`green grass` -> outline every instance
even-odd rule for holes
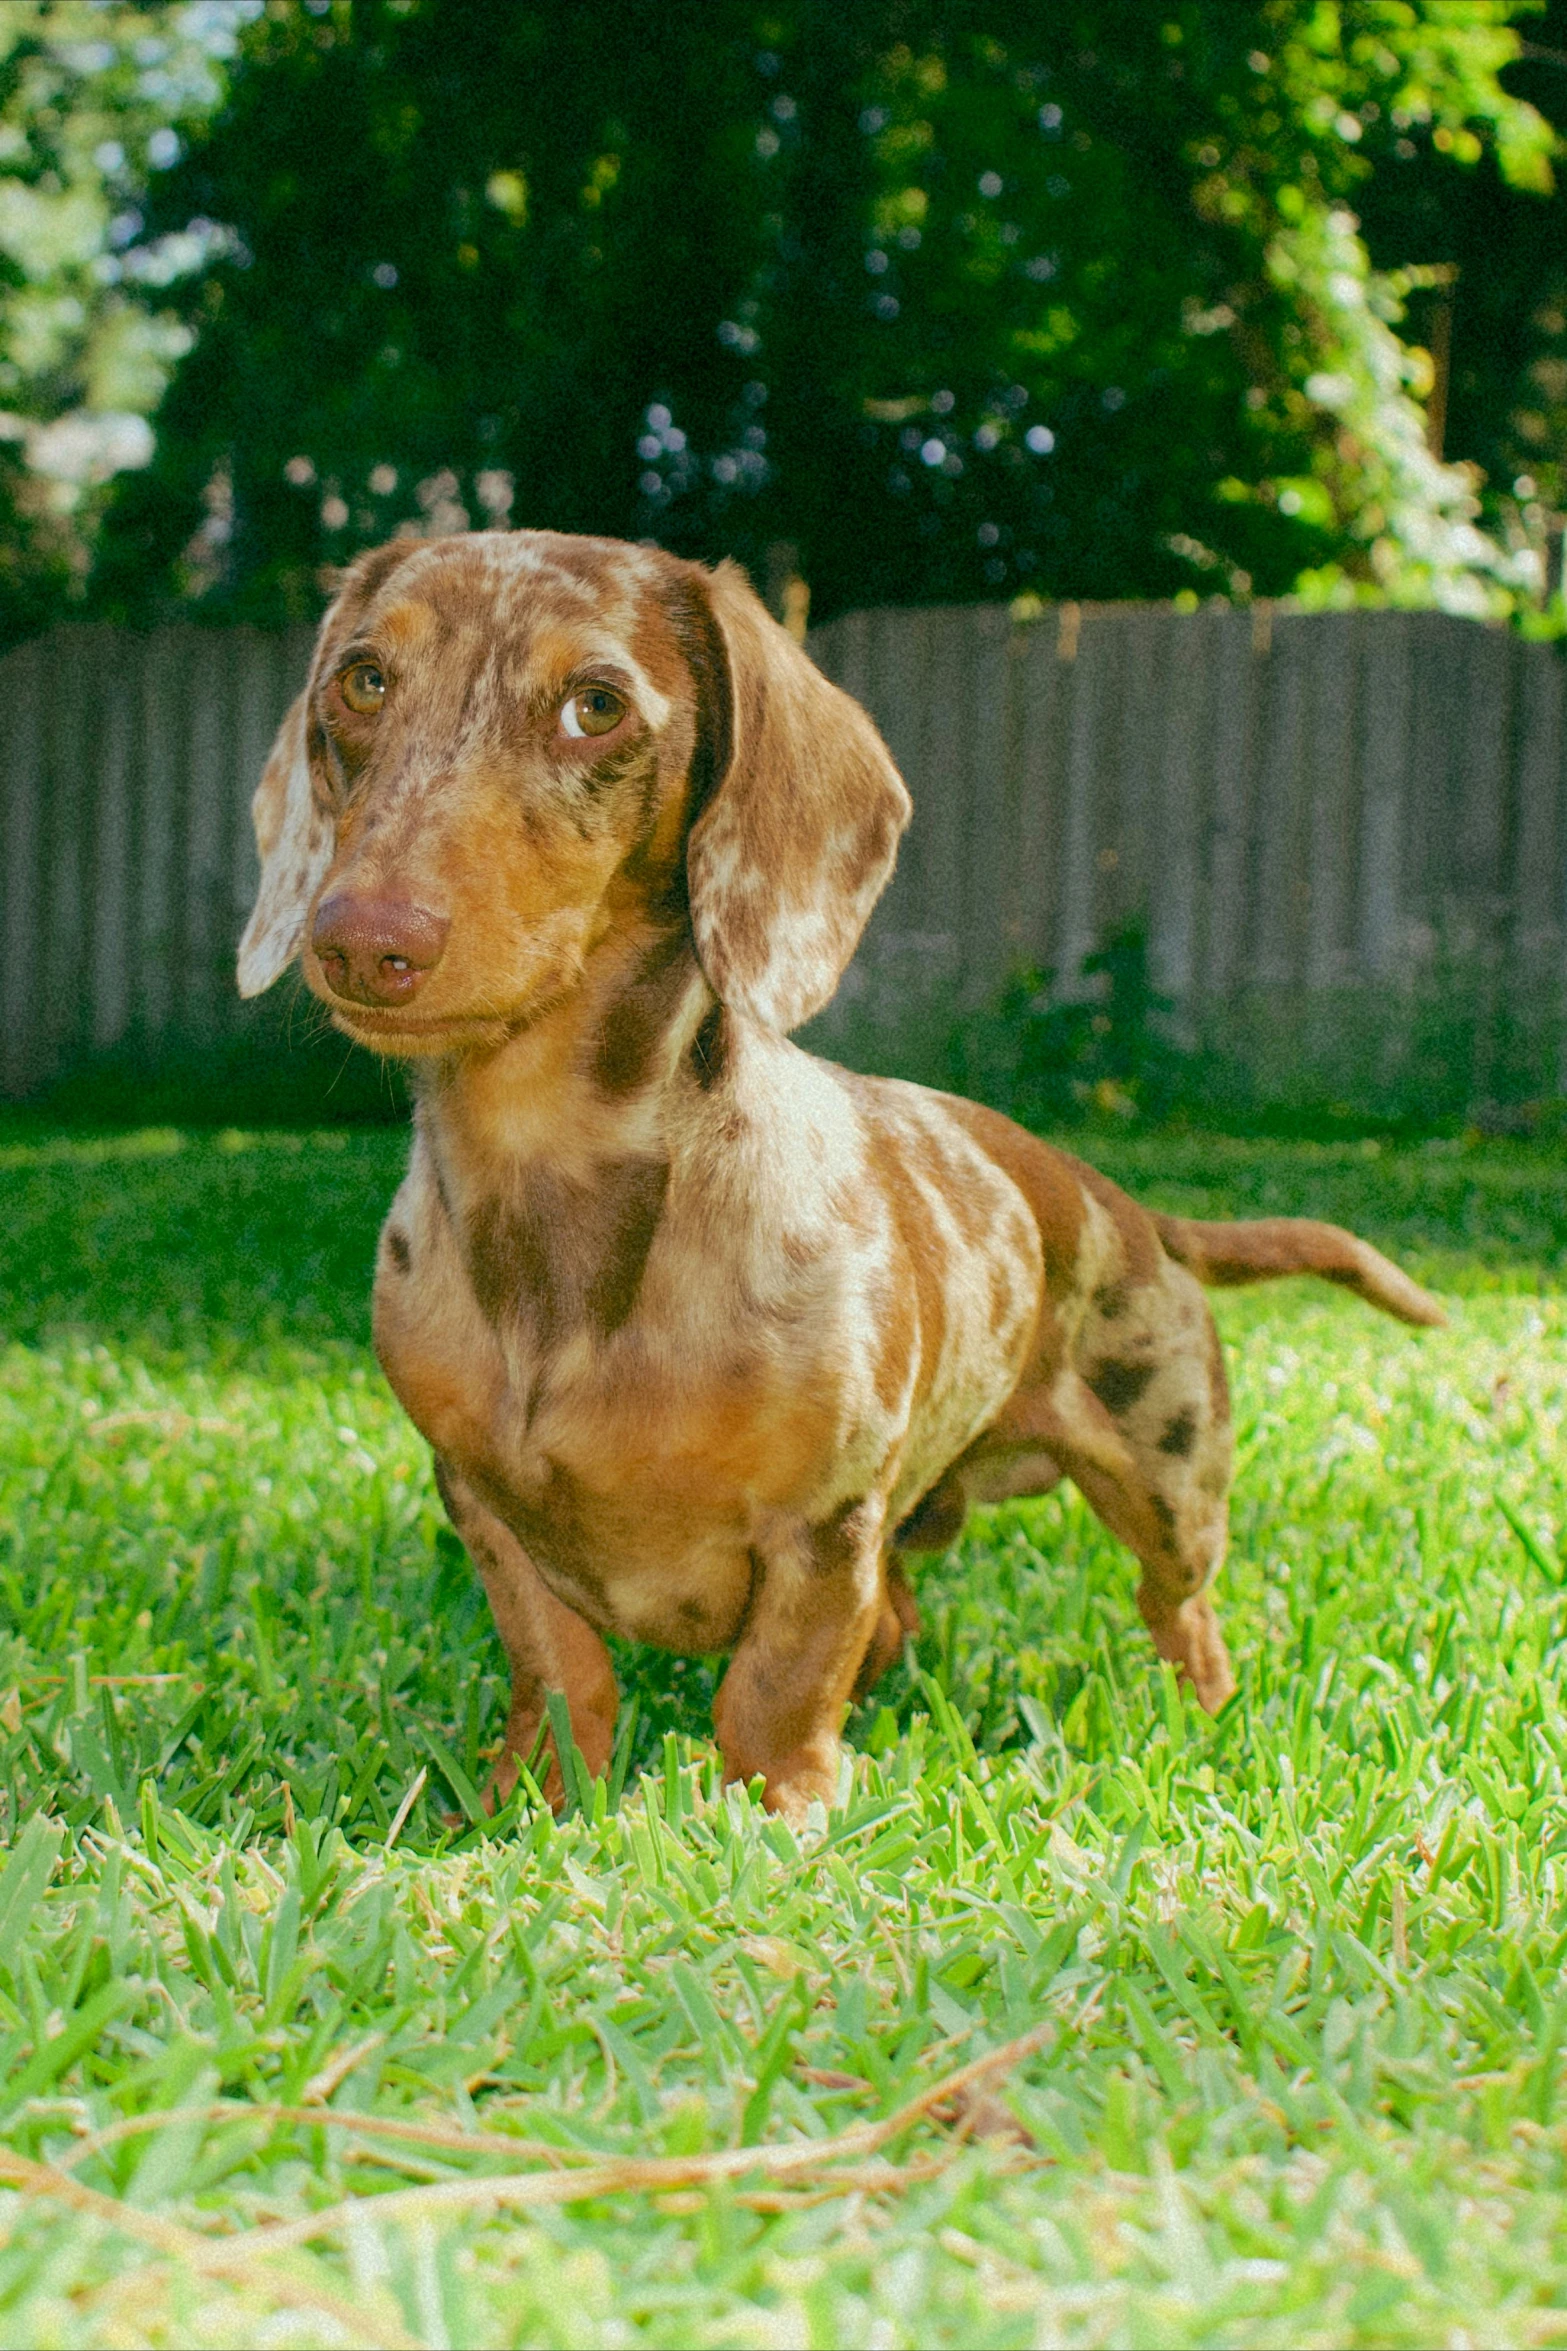
[[[1186,1137],[1102,1138],[1092,1155],[1151,1201],[1198,1213],[1306,1210],[1356,1224],[1450,1296],[1452,1329],[1418,1336],[1305,1285],[1217,1300],[1236,1387],[1241,1463],[1222,1609],[1243,1689],[1219,1725],[1195,1716],[1153,1660],[1133,1608],[1131,1563],[1070,1492],[985,1515],[924,1579],[919,1679],[901,1668],[852,1726],[859,1752],[827,1835],[800,1841],[718,1780],[705,1729],[713,1668],[625,1650],[621,1787],[560,1824],[519,1804],[492,1830],[471,1815],[505,1685],[480,1593],[442,1526],[424,1451],[386,1394],[366,1345],[371,1242],[402,1157],[394,1134],[48,1137],[0,1132],[0,1837],[0,2176],[0,2341],[19,2344],[1530,2344],[1567,2340],[1567,1170],[1526,1145],[1290,1146]],[[1031,2031],[1042,2044],[974,2096],[786,2178],[773,2156],[887,2117],[967,2061]],[[684,2184],[628,2190],[600,2168],[573,2198],[561,2171],[651,2155],[685,2168]],[[305,2244],[264,2234],[352,2197],[354,2214]],[[701,2179],[701,2158],[740,2147],[751,2170]]]

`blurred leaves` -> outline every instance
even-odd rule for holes
[[[220,67],[259,0],[203,0],[201,5],[130,5],[127,0],[8,0],[0,19],[0,626],[12,635],[84,581],[104,488],[119,472],[147,464],[155,443],[145,417],[158,405],[172,367],[190,347],[191,331],[163,299],[166,286],[204,263],[226,240],[211,222],[185,221],[174,234],[147,236],[142,197],[150,176],[175,161],[186,129],[221,95]]]

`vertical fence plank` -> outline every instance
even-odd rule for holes
[[[1096,679],[1097,715],[1094,740],[1091,829],[1094,848],[1090,866],[1091,888],[1088,928],[1092,947],[1098,947],[1116,926],[1122,900],[1120,873],[1128,848],[1124,792],[1124,746],[1135,723],[1136,685],[1129,677],[1128,644],[1130,625],[1127,613],[1109,605],[1085,606],[1082,623],[1083,655]],[[1064,975],[1070,985],[1073,972]]]
[[[1130,606],[1113,616],[1117,642],[1113,661],[1121,725],[1113,759],[1113,829],[1100,861],[1099,925],[1101,936],[1148,912],[1152,878],[1164,846],[1153,838],[1165,731],[1166,666],[1169,650],[1168,616],[1161,606]]]
[[[1554,1091],[1564,1000],[1559,973],[1562,944],[1556,883],[1561,853],[1558,820],[1558,795],[1563,759],[1563,663],[1555,646],[1523,645],[1516,649],[1513,757],[1512,829],[1505,894],[1509,910],[1508,935],[1503,946],[1506,1068],[1508,1090]]]
[[[900,860],[905,885],[904,912],[913,918],[907,928],[921,939],[940,929],[944,909],[933,842],[928,740],[928,616],[921,613],[917,627],[902,626],[903,614],[882,613],[877,637],[876,690],[871,709],[913,797],[913,813]]]
[[[1469,1091],[1473,1100],[1484,1102],[1494,1096],[1508,1015],[1503,986],[1508,920],[1507,896],[1514,821],[1512,755],[1513,683],[1518,642],[1502,631],[1466,631],[1462,641],[1466,672],[1464,714],[1457,774],[1460,854],[1468,898],[1468,926],[1473,939],[1477,996]]]
[[[827,1019],[830,1033],[859,1002],[878,1020],[894,1018],[906,994],[920,994],[941,951],[933,935],[946,912],[943,901],[933,904],[927,838],[929,812],[925,788],[927,699],[926,614],[878,609],[864,616],[862,701],[879,728],[914,800],[914,814],[901,844],[891,883],[872,915],[865,938]]]
[[[979,1002],[994,991],[1006,969],[1008,909],[1012,898],[1014,802],[1009,791],[1009,751],[1011,724],[1012,632],[1006,608],[979,606],[963,614],[963,667],[967,684],[966,749],[969,780],[964,827],[953,844],[953,875],[961,890],[962,988],[967,1001]]]
[[[946,943],[937,953],[945,976],[943,992],[964,986],[971,952],[965,901],[965,873],[973,836],[975,685],[970,614],[965,610],[936,609],[927,616],[927,663],[925,675],[924,784],[927,814],[924,846],[930,909],[940,917],[931,927]]]
[[[1310,622],[1292,615],[1277,618],[1273,625],[1258,778],[1256,883],[1251,913],[1249,948],[1250,977],[1266,987],[1288,986],[1299,975],[1308,887],[1304,841],[1303,751],[1308,705]]]
[[[226,1027],[233,991],[225,881],[228,869],[228,809],[235,796],[234,662],[225,643],[223,660],[191,663],[183,733],[188,787],[183,810],[181,858],[184,880],[178,932],[182,988],[182,1028],[196,1039]]]
[[[1307,819],[1306,982],[1311,989],[1330,990],[1351,978],[1354,929],[1354,876],[1358,848],[1359,818],[1355,751],[1357,642],[1363,633],[1350,613],[1320,614],[1309,640],[1310,674],[1306,756]]]
[[[49,684],[45,717],[39,966],[42,992],[38,1036],[47,1067],[58,1068],[70,1062],[90,1036],[90,906],[94,783],[99,745],[99,631],[77,625],[58,631],[49,648]]]
[[[1412,629],[1408,614],[1388,611],[1376,631],[1364,631],[1363,693],[1360,716],[1361,814],[1357,931],[1358,962],[1365,976],[1379,981],[1391,977],[1402,953],[1404,818],[1410,776],[1411,726],[1414,688]]]
[[[178,814],[182,798],[182,707],[185,632],[160,631],[147,640],[142,664],[137,755],[140,813],[140,848],[136,916],[137,942],[137,1025],[147,1040],[159,1040],[174,1027],[179,999],[176,968],[179,932],[180,878],[177,873]]]
[[[1525,975],[1541,975],[1553,965],[1562,945],[1561,913],[1555,884],[1562,853],[1559,825],[1559,795],[1563,761],[1563,661],[1555,647],[1542,645],[1520,648],[1516,740],[1516,819],[1509,892],[1512,908],[1513,951]]]
[[[234,697],[232,716],[234,805],[228,835],[228,927],[232,944],[254,900],[260,874],[249,807],[283,711],[301,681],[290,673],[287,642],[248,629],[236,632]],[[232,967],[228,984],[233,991]]]
[[[131,743],[139,641],[106,629],[99,634],[103,650],[98,685],[102,706],[92,852],[90,1043],[100,1052],[120,1041],[130,1023],[132,999],[130,916],[133,862],[133,811],[131,803]]]
[[[1174,613],[1160,616],[1165,639],[1163,732],[1155,794],[1145,829],[1149,847],[1147,891],[1150,975],[1156,989],[1180,1005],[1191,997],[1195,971],[1196,923],[1199,892],[1198,767],[1203,733],[1209,722],[1209,689],[1215,671],[1212,615]]]
[[[1072,669],[1065,771],[1055,972],[1058,989],[1072,991],[1082,962],[1096,944],[1095,909],[1097,869],[1101,838],[1100,796],[1103,723],[1109,699],[1109,681],[1104,672],[1107,636],[1094,619],[1078,615],[1075,607],[1062,607],[1058,657]]]
[[[1264,658],[1256,648],[1252,616],[1249,612],[1228,610],[1212,615],[1209,635],[1214,671],[1209,740],[1206,749],[1206,872],[1202,911],[1202,992],[1210,999],[1222,998],[1243,981],[1251,861],[1255,710]]]
[[[48,655],[45,644],[24,645],[0,662],[0,689],[7,713],[3,755],[3,855],[0,859],[0,886],[4,892],[3,962],[0,966],[0,1059],[6,1093],[15,1096],[27,1093],[43,1073],[37,1032],[41,996],[39,963],[44,753],[43,721]]]
[[[1443,937],[1451,934],[1454,910],[1460,902],[1451,847],[1458,823],[1453,810],[1450,771],[1462,715],[1463,676],[1452,635],[1464,625],[1444,615],[1424,612],[1410,615],[1414,676],[1409,787],[1404,810],[1405,849],[1403,875],[1405,949],[1415,966],[1429,966]]]
[[[1512,811],[1510,739],[1515,640],[1505,632],[1462,628],[1461,623],[1448,637],[1463,667],[1462,722],[1457,737],[1457,837],[1464,885],[1476,902],[1476,919],[1488,937],[1492,934],[1495,907],[1505,885]]]
[[[1017,927],[1015,960],[1037,969],[1048,969],[1056,959],[1055,913],[1060,857],[1066,692],[1064,684],[1071,666],[1060,662],[1055,630],[1042,620],[1022,627],[1017,638],[1017,736],[1018,816],[1015,907]]]

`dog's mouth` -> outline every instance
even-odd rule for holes
[[[501,1043],[511,1032],[511,1025],[500,1017],[472,1015],[423,1016],[397,1008],[372,1008],[334,1001],[330,1007],[332,1022],[343,1034],[386,1055],[439,1054]]]

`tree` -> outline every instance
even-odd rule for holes
[[[1456,186],[1448,157],[1429,143],[1400,139],[1359,197],[1370,254],[1385,268],[1412,257],[1427,266],[1410,310],[1420,340],[1451,353],[1445,396],[1433,421],[1443,446],[1481,469],[1485,520],[1501,541],[1545,557],[1552,540],[1559,560],[1561,516],[1567,507],[1567,199],[1548,202],[1508,178],[1484,152]],[[1523,18],[1519,58],[1504,70],[1505,84],[1549,116],[1567,106],[1567,0],[1548,0],[1535,18]]]
[[[162,299],[162,288],[206,260],[222,240],[208,223],[182,223],[180,233],[144,242],[136,197],[147,176],[176,159],[182,131],[221,95],[217,64],[233,51],[246,0],[219,0],[173,9],[105,0],[10,0],[0,14],[0,634],[33,627],[86,579],[97,513],[113,476],[150,460],[155,442],[146,415],[158,405],[173,364],[189,347],[190,331]]]
[[[811,0],[482,8],[470,0],[273,0],[245,34],[224,105],[190,129],[188,155],[155,189],[150,226],[169,234],[194,215],[230,229],[181,307],[195,341],[161,407],[154,465],[118,485],[95,586],[101,610],[145,609],[149,589],[212,613],[272,618],[314,610],[324,568],[393,530],[509,520],[651,537],[693,554],[736,553],[763,576],[772,546],[795,544],[823,614],[855,602],[1033,594],[1372,593],[1493,611],[1531,588],[1530,549],[1510,552],[1476,527],[1474,477],[1426,447],[1427,355],[1398,333],[1404,303],[1431,290],[1427,251],[1370,255],[1354,212],[1409,150],[1457,197],[1476,167],[1538,204],[1549,185],[1550,126],[1501,80],[1520,52],[1520,0],[1089,0],[1046,12],[1017,0]]]

